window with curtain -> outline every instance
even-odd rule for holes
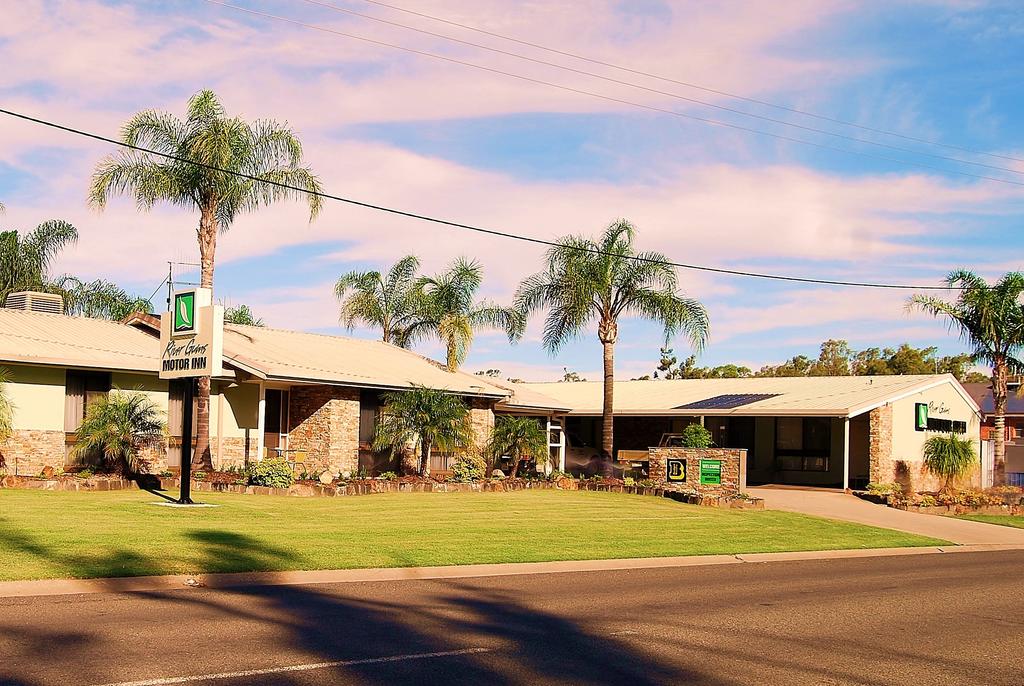
[[[80,427],[89,407],[108,395],[111,388],[111,373],[99,372],[85,372],[68,370],[66,375],[65,392],[65,431],[72,434]]]

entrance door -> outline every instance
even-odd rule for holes
[[[276,450],[284,450],[288,449],[289,391],[268,388],[265,392],[265,413],[264,445],[269,456],[273,456]]]

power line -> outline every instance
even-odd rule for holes
[[[266,184],[292,191],[368,209],[454,228],[551,247],[564,247],[558,242],[457,222],[308,189],[257,176],[154,150],[11,110],[0,108],[0,114],[124,148],[260,183]],[[931,290],[954,291],[963,289],[953,286],[926,286],[911,284],[891,284],[872,282],[858,282],[771,274],[652,259],[634,255],[627,255],[594,249],[580,247],[576,249],[590,253],[625,258],[640,262],[666,265],[684,269],[734,276],[799,283],[836,286],[908,290]]]
[[[381,18],[318,0],[302,0],[306,3],[383,24],[396,27],[478,49],[561,70],[633,88],[730,113],[800,130],[858,143],[916,155],[1015,174],[1024,174],[1021,170],[922,151],[854,136],[796,123],[698,99],[581,69],[576,68],[469,41]]]
[[[1019,162],[1024,162],[1024,158],[1020,158],[942,142],[858,123],[738,94],[641,70],[524,40],[426,13],[375,0],[363,0],[363,2],[409,14],[485,35],[567,57],[645,77],[679,85],[701,91],[800,115],[819,120],[851,127],[865,131],[894,137],[914,142],[985,156]]]
[[[632,101],[506,71],[450,57],[345,32],[215,0],[204,0],[210,3],[253,15],[268,18],[302,27],[369,43],[509,77],[523,81],[630,106],[722,127],[770,137],[776,139],[837,152],[955,175],[997,182],[1024,188],[1024,181],[1019,181],[958,170],[825,144],[767,131],[733,123]]]

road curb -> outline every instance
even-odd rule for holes
[[[816,560],[829,560],[936,554],[1024,550],[1023,545],[963,545],[954,546],[860,549],[645,558],[419,567],[203,574],[84,579],[67,579],[0,582],[0,598],[73,595],[103,593],[134,593],[202,588],[221,589],[236,587],[274,585],[299,585],[445,579],[500,576],[686,567]]]

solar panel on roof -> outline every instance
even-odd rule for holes
[[[676,409],[704,409],[708,410],[731,409],[781,395],[768,393],[766,394],[727,394],[715,396],[676,407]]]

